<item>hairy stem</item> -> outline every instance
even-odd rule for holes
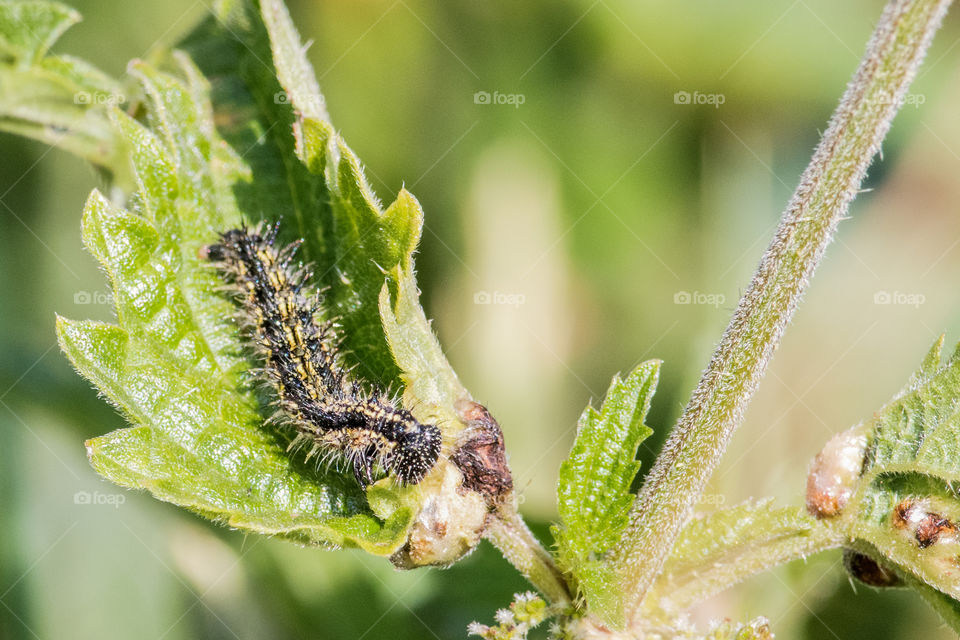
[[[570,602],[571,598],[566,584],[550,553],[542,546],[529,529],[517,511],[511,495],[490,520],[484,535],[523,576],[544,595],[551,605],[562,607]]]
[[[948,6],[950,0],[893,0],[886,6],[855,77],[849,85],[782,219],[779,227],[691,399],[644,484],[632,510],[630,524],[614,555],[622,570],[626,609],[632,618],[640,611],[642,600],[670,552],[677,535],[718,462],[743,414],[797,305],[840,220],[844,217],[923,57]]]

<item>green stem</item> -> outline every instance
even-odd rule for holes
[[[782,218],[779,227],[691,399],[644,484],[632,510],[630,524],[614,555],[622,571],[627,614],[636,617],[648,588],[657,576],[696,500],[714,470],[743,414],[799,301],[838,224],[858,190],[872,157],[876,154],[894,116],[948,6],[950,0],[893,0],[885,8],[865,55]]]
[[[484,535],[523,576],[546,597],[549,603],[556,607],[562,607],[570,603],[571,597],[566,584],[550,553],[536,539],[516,509],[512,495],[505,499],[504,504],[490,520]]]

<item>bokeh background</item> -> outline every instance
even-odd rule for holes
[[[428,217],[417,263],[425,307],[456,370],[477,398],[489,405],[504,428],[523,510],[543,537],[555,512],[554,480],[583,406],[601,397],[612,375],[651,357],[665,361],[649,422],[657,434],[642,447],[645,469],[681,410],[856,64],[883,5],[880,1],[777,0],[725,3],[607,0],[445,2],[374,0],[347,3],[288,0],[336,124],[364,162],[378,195],[388,202],[403,184],[419,197]],[[488,621],[525,582],[486,544],[452,569],[398,573],[386,562],[352,552],[322,552],[222,529],[142,493],[126,492],[99,478],[86,463],[83,440],[122,426],[123,422],[71,368],[55,346],[54,316],[110,318],[106,282],[80,244],[80,208],[98,177],[78,159],[39,144],[5,135],[0,137],[0,623],[1,638],[458,638],[470,620]],[[800,504],[808,462],[831,435],[867,417],[897,390],[939,333],[960,340],[960,179],[960,23],[954,14],[939,34],[862,194],[837,235],[701,507],[704,511],[757,495]],[[693,613],[697,621],[767,615],[781,638],[954,638],[913,593],[852,587],[834,551],[781,568],[725,593]],[[138,3],[73,0],[86,20],[65,35],[54,50],[79,55],[119,77],[129,59],[176,42],[207,12],[206,0]]]

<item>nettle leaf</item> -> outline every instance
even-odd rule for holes
[[[80,14],[68,6],[53,2],[6,2],[0,5],[0,52],[26,66],[39,61],[64,31],[81,20]]]
[[[403,388],[405,404],[422,419],[437,422],[450,440],[465,426],[455,410],[457,403],[470,398],[443,353],[419,302],[413,257],[421,235],[424,213],[417,199],[403,187],[389,206],[383,207],[370,186],[358,158],[330,124],[321,94],[286,8],[280,0],[262,0],[261,7],[281,88],[274,103],[292,107],[293,150],[309,173],[308,179],[323,196],[325,207],[314,207],[318,214],[310,223],[324,230],[323,236],[306,234],[322,282],[328,287],[327,299],[342,326],[350,360],[365,379]]]
[[[149,489],[154,495],[235,527],[325,546],[357,546],[378,555],[393,555],[404,543],[424,500],[431,500],[431,488],[395,486],[388,478],[363,492],[352,478],[335,469],[315,469],[287,454],[288,436],[261,427],[267,410],[249,390],[248,368],[228,301],[217,292],[222,282],[197,257],[198,250],[216,239],[218,233],[246,222],[280,219],[285,239],[303,238],[302,255],[312,264],[317,287],[326,287],[325,302],[341,328],[345,358],[360,379],[384,385],[404,385],[404,400],[419,414],[442,423],[449,433],[462,427],[453,406],[468,396],[443,356],[418,301],[412,256],[420,237],[423,213],[415,198],[404,190],[386,209],[375,199],[357,158],[330,125],[317,84],[282,3],[256,3],[222,2],[213,6],[214,14],[185,39],[183,47],[204,65],[198,69],[187,52],[171,54],[179,78],[139,62],[130,66],[139,94],[146,96],[146,125],[113,108],[109,115],[111,134],[124,143],[135,186],[125,210],[94,192],[84,212],[84,242],[111,277],[118,319],[117,325],[58,320],[59,341],[70,359],[135,425],[88,442],[89,457],[97,470],[120,485]],[[423,560],[450,562],[456,557],[442,554]],[[438,473],[432,484],[443,485],[447,473]]]
[[[449,432],[459,421],[453,410],[458,401],[469,396],[446,359],[419,302],[419,293],[413,269],[412,253],[408,253],[389,273],[389,278],[382,286],[379,297],[380,314],[393,357],[401,368],[405,399],[410,406],[423,403],[433,406]],[[403,189],[385,214],[386,218],[411,218],[422,220],[423,214],[419,204],[412,194]],[[409,238],[412,247],[417,245],[421,225],[417,224],[417,236]]]
[[[262,427],[263,413],[242,375],[248,367],[232,317],[232,305],[216,291],[220,283],[214,271],[198,263],[197,250],[217,237],[217,232],[240,225],[241,213],[233,193],[236,186],[256,187],[243,160],[216,134],[206,81],[185,56],[178,56],[187,83],[140,62],[130,67],[148,98],[148,127],[115,110],[112,116],[118,135],[128,142],[137,187],[129,210],[116,206],[95,191],[88,200],[83,219],[83,240],[110,277],[118,319],[116,325],[58,319],[60,345],[73,363],[134,425],[87,442],[90,461],[99,472],[120,485],[147,489],[156,497],[241,529],[324,546],[356,546],[380,555],[392,555],[402,544],[416,510],[415,491],[392,491],[376,485],[365,494],[350,478],[333,469],[316,469],[289,456],[285,438]]]
[[[944,339],[942,335],[934,344],[906,387],[886,406],[881,409],[871,422],[873,429],[872,442],[868,449],[868,472],[878,474],[921,472],[951,482],[960,479],[960,384],[960,347],[941,367],[941,353]]]
[[[935,343],[904,389],[867,422],[854,429],[866,434],[862,472],[849,489],[850,498],[837,518],[852,542],[852,547],[895,571],[907,584],[926,585],[920,592],[957,631],[957,602],[960,598],[960,496],[956,490],[960,476],[960,350],[941,364],[942,337]]]
[[[751,501],[693,518],[682,530],[660,574],[646,597],[644,604],[648,619],[672,620],[679,616],[688,608],[751,576],[792,560],[836,546],[840,543],[836,532],[798,507],[774,507],[771,500]]]
[[[215,13],[182,42],[210,81],[219,131],[234,149],[240,149],[258,188],[235,188],[237,203],[248,219],[280,219],[287,240],[303,238],[302,255],[313,264],[317,285],[328,288],[324,299],[343,328],[345,360],[366,380],[388,386],[403,386],[406,403],[414,407],[429,407],[442,424],[458,428],[452,408],[457,400],[469,397],[441,351],[420,306],[411,253],[420,239],[423,211],[414,197],[402,188],[394,203],[384,209],[369,186],[358,159],[334,130],[301,43],[281,1],[262,2],[260,14],[250,2],[223,3],[212,8]],[[386,302],[380,299],[386,284]]]
[[[70,7],[54,2],[2,2],[0,6],[0,130],[33,138],[68,150],[111,172],[115,181],[126,184],[128,168],[121,144],[108,118],[109,108],[129,101],[127,88],[86,62],[64,55],[48,55],[49,49],[66,29],[80,21],[80,15]]]
[[[423,223],[423,210],[414,196],[402,188],[392,204],[384,208],[370,186],[358,158],[330,124],[321,94],[287,11],[281,0],[262,0],[261,10],[280,84],[274,103],[292,107],[293,150],[309,174],[305,178],[322,197],[325,206],[317,207],[309,225],[323,230],[322,235],[306,233],[306,248],[313,251],[315,270],[327,290],[325,301],[341,324],[349,360],[363,379],[403,388],[404,403],[422,420],[437,423],[450,441],[466,426],[455,411],[458,402],[471,398],[446,360],[420,304],[412,256],[419,242]],[[461,500],[485,512],[485,505],[468,497],[444,496],[448,462],[441,460],[440,469],[422,484],[424,501],[436,509],[464,510]]]
[[[558,504],[560,523],[554,530],[561,566],[573,576],[586,598],[589,610],[606,622],[620,626],[624,619],[616,569],[605,560],[605,554],[616,544],[628,522],[628,514],[634,498],[629,489],[640,468],[635,456],[639,444],[653,432],[643,423],[658,381],[660,361],[648,361],[640,365],[623,381],[616,375],[598,411],[589,405],[580,417],[576,438],[570,456],[561,464],[558,488]]]
[[[367,182],[358,159],[333,129],[312,71],[282,2],[261,2],[260,13],[252,3],[237,2],[214,7],[215,13],[182,43],[214,87],[213,100],[220,131],[234,149],[243,150],[244,161],[250,166],[256,188],[237,188],[238,205],[248,219],[282,220],[281,234],[286,240],[303,239],[301,255],[314,266],[315,284],[326,289],[325,303],[342,328],[345,361],[365,380],[385,386],[397,386],[403,378],[385,337],[379,306],[379,294],[391,270],[395,270],[417,244],[423,213],[402,205],[410,194],[398,196],[397,204],[384,209]]]
[[[282,0],[262,0],[261,10],[281,88],[272,102],[292,109],[294,152],[308,173],[305,177],[315,197],[321,195],[325,206],[313,206],[314,218],[295,211],[307,225],[303,235],[321,282],[328,286],[324,301],[341,324],[349,360],[361,378],[386,385],[402,386],[404,403],[419,419],[439,425],[446,443],[456,444],[466,425],[456,409],[471,399],[444,356],[421,307],[412,256],[419,241],[424,213],[414,196],[402,188],[393,203],[383,208],[365,177],[360,161],[330,124],[313,72]],[[450,565],[478,544],[490,506],[481,494],[461,487],[462,473],[455,463],[443,457],[418,486],[421,509],[410,531],[410,543],[392,559],[397,566],[408,568],[429,565]]]

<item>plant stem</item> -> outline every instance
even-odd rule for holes
[[[503,504],[490,520],[484,535],[522,575],[542,593],[551,605],[562,607],[570,602],[571,598],[565,582],[550,553],[539,543],[517,511],[512,495],[506,498]]]
[[[886,6],[855,77],[849,85],[782,219],[779,227],[694,393],[646,480],[633,507],[630,524],[614,555],[622,570],[627,616],[636,617],[643,599],[671,549],[678,534],[737,427],[810,278],[836,228],[858,190],[872,157],[876,154],[894,116],[948,6],[950,0],[894,0]]]

